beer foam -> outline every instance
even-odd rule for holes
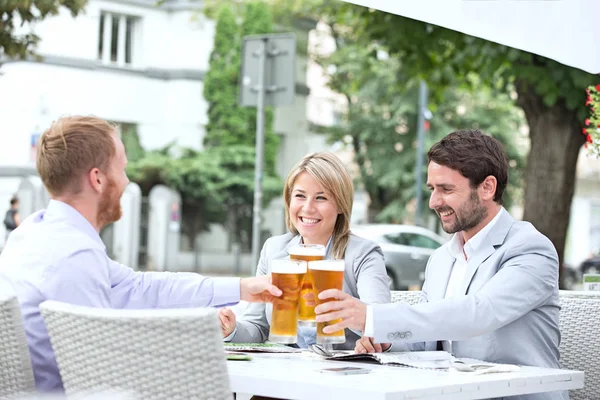
[[[313,270],[336,271],[345,271],[345,260],[320,260],[318,261],[314,261],[308,262],[308,268]]]
[[[326,250],[324,246],[320,245],[309,246],[295,245],[289,250],[289,254],[301,256],[325,256]]]
[[[271,268],[271,272],[274,273],[295,274],[306,273],[307,269],[307,265],[306,261],[293,260],[285,259],[276,259],[270,261]]]

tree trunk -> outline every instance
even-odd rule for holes
[[[544,105],[541,97],[534,92],[526,83],[517,81],[516,85],[518,96],[517,102],[523,109],[529,125],[531,146],[525,171],[524,212],[523,219],[532,223],[537,229],[551,240],[557,251],[560,262],[561,279],[562,283],[562,266],[566,237],[570,216],[570,208],[575,186],[576,166],[580,149],[585,140],[585,136],[581,134],[582,124],[577,118],[576,112],[569,110],[561,99],[550,108]]]

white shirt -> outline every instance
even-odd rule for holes
[[[445,294],[445,298],[452,298],[466,295],[462,287],[468,264],[468,260],[472,259],[482,248],[488,234],[493,228],[504,210],[502,207],[495,217],[483,228],[469,240],[465,244],[464,239],[463,232],[459,232],[453,235],[448,247],[448,251],[456,260],[453,266]]]
[[[462,286],[468,266],[468,260],[471,259],[481,250],[489,232],[491,231],[503,212],[507,212],[502,207],[495,217],[483,228],[466,243],[464,241],[463,232],[459,232],[454,234],[448,247],[450,253],[456,260],[453,266],[445,294],[445,298],[451,298],[465,295]],[[374,333],[374,326],[372,306],[367,305],[364,337],[365,336],[373,337]]]

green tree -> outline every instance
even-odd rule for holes
[[[188,239],[190,248],[195,249],[196,238],[199,233],[209,230],[212,223],[220,223],[224,220],[225,212],[223,205],[225,194],[221,189],[222,183],[228,174],[219,165],[215,158],[204,152],[200,152],[190,149],[186,149],[181,157],[175,160],[172,167],[166,175],[166,184],[180,193],[182,201],[182,232]]]
[[[160,184],[165,185],[180,193],[182,202],[182,232],[188,239],[190,248],[194,248],[196,236],[200,233],[209,230],[210,223],[222,222],[224,214],[223,203],[224,195],[220,189],[226,174],[214,159],[206,154],[189,149],[182,149],[181,157],[176,158],[171,155],[173,145],[171,144],[164,148],[146,153],[141,159],[129,163],[127,167],[127,173],[131,181],[139,185],[144,196],[148,195],[153,186]]]
[[[226,225],[228,229],[230,251],[232,243],[239,243],[242,250],[247,251],[251,250],[252,236],[252,226],[254,195],[254,166],[255,154],[254,149],[248,146],[222,146],[207,150],[207,156],[216,161],[220,170],[227,172],[219,183],[218,191],[222,194],[222,203],[227,215]],[[265,175],[263,182],[263,207],[267,206],[273,198],[281,195],[282,187],[281,179],[273,175]]]
[[[342,141],[352,146],[361,175],[361,182],[371,197],[370,214],[380,222],[399,222],[412,219],[412,215],[406,215],[407,207],[415,198],[415,180],[417,101],[417,88],[410,80],[401,78],[405,84],[400,91],[398,80],[403,73],[399,60],[394,58],[377,57],[377,47],[359,43],[342,47],[326,60],[321,60],[327,70],[334,71],[329,76],[330,87],[347,98],[348,108],[342,124],[330,129],[330,141]],[[508,192],[508,207],[511,199],[518,197],[524,158],[517,150],[513,135],[524,122],[515,106],[507,95],[492,92],[489,88],[481,87],[473,93],[464,89],[448,88],[444,94],[445,101],[438,104],[433,103],[429,106],[435,111],[428,134],[427,148],[449,132],[457,129],[476,128],[490,133],[504,143],[511,159],[511,180],[514,184]],[[426,199],[429,193],[423,188],[422,198]],[[428,207],[424,201],[424,214]]]
[[[204,139],[205,146],[211,147],[239,142],[249,145],[247,127],[241,113],[242,109],[238,105],[238,90],[240,62],[240,40],[239,27],[236,21],[236,17],[229,6],[223,6],[219,11],[216,24],[214,47],[210,57],[209,68],[204,80],[204,97],[209,104],[208,111],[208,122]]]
[[[441,96],[445,87],[470,84],[466,78],[473,72],[479,74],[483,82],[507,93],[514,87],[518,96],[516,103],[523,110],[529,126],[531,149],[528,155],[525,173],[524,219],[531,222],[552,241],[562,261],[574,187],[577,158],[585,137],[581,134],[585,117],[585,88],[597,80],[594,76],[543,57],[514,49],[443,28],[417,21],[344,3],[329,2],[319,9],[320,14],[332,24],[342,26],[346,37],[359,38],[377,43],[387,48],[392,56],[401,60],[407,75],[426,79],[433,91],[433,96]]]
[[[124,145],[125,151],[129,162],[133,162],[138,160],[144,157],[145,151],[142,146],[140,140],[137,128],[137,124],[127,123],[123,123],[113,122],[118,126],[120,133],[121,139]]]
[[[204,81],[204,96],[209,104],[208,115],[209,122],[206,127],[206,134],[204,142],[206,147],[243,145],[254,147],[256,139],[256,109],[252,107],[242,107],[238,105],[238,99],[240,74],[241,42],[243,36],[247,35],[268,33],[273,32],[272,16],[267,5],[260,1],[253,1],[245,3],[241,26],[236,22],[237,16],[228,5],[224,5],[218,10],[214,46],[210,59],[209,68]],[[274,133],[273,124],[273,109],[267,108],[265,115],[265,128],[264,167],[267,173],[274,174],[276,157],[279,144],[279,137]]]
[[[252,239],[252,209],[254,189],[254,168],[256,132],[256,109],[238,106],[239,80],[242,37],[246,35],[268,33],[273,31],[272,17],[267,5],[260,1],[251,1],[234,10],[241,10],[241,14],[237,14],[228,4],[220,2],[217,17],[214,48],[211,54],[209,70],[204,81],[204,96],[209,104],[207,131],[204,142],[207,154],[218,164],[224,175],[220,183],[219,190],[223,195],[226,212],[226,223],[230,235],[229,248],[233,242],[239,243],[244,250],[249,249]],[[281,192],[281,183],[275,172],[275,164],[279,140],[273,129],[273,111],[267,107],[265,114],[265,134],[263,188],[263,200],[266,205]]]
[[[32,32],[23,32],[20,28],[16,33],[15,26],[27,25],[31,25],[44,19],[49,16],[56,15],[61,7],[64,7],[70,11],[73,16],[77,16],[85,7],[87,0],[41,0],[19,1],[9,0],[0,2],[0,62],[5,57],[20,59],[35,54],[35,48],[41,38]]]

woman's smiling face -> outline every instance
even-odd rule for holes
[[[326,245],[333,232],[339,211],[337,206],[331,195],[325,191],[323,187],[307,172],[302,172],[297,177],[292,188],[291,199],[289,207],[292,223],[302,237],[305,244],[319,244]]]

